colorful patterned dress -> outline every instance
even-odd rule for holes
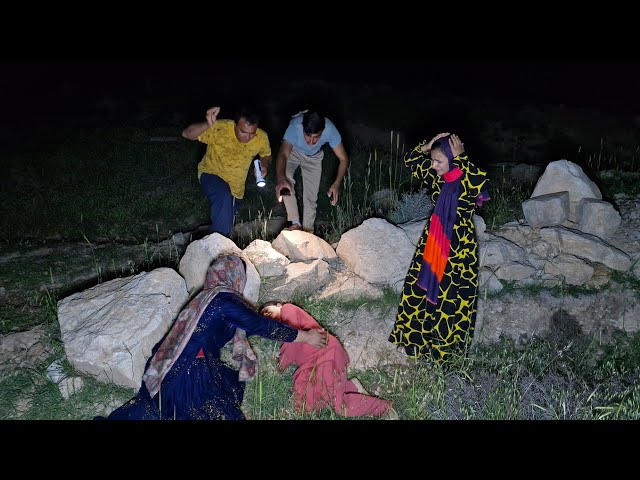
[[[406,277],[394,327],[389,337],[391,343],[404,347],[407,354],[412,357],[427,357],[437,364],[443,364],[465,356],[473,337],[477,309],[476,305],[478,281],[478,247],[472,217],[476,208],[489,198],[486,193],[489,183],[486,172],[469,162],[467,154],[463,153],[453,159],[453,163],[462,170],[455,220],[443,276],[440,281],[436,303],[429,302],[425,291],[417,284],[429,231],[429,225],[434,217],[429,220],[420,239]],[[405,164],[429,191],[435,205],[446,181],[436,174],[432,167],[429,153],[423,153],[419,148],[427,142],[423,141],[404,156]]]

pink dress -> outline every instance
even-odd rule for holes
[[[313,412],[326,407],[333,408],[337,414],[347,417],[364,416],[383,416],[392,406],[392,402],[373,396],[359,393],[354,383],[347,378],[348,354],[334,335],[329,335],[328,346],[320,350],[303,342],[283,343],[280,349],[280,365],[283,370],[292,363],[298,366],[293,375],[294,382],[292,400],[294,407],[299,411]],[[322,328],[310,314],[293,304],[284,304],[281,310],[281,322],[297,329],[306,329]]]

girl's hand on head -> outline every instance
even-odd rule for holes
[[[459,137],[455,134],[452,134],[449,140],[449,143],[451,147],[452,153],[454,156],[458,156],[464,152],[464,145]]]
[[[449,132],[444,132],[438,134],[431,139],[428,143],[423,145],[420,149],[424,152],[431,150],[433,143],[439,139],[443,137],[450,135]]]

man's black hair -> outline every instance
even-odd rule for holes
[[[259,125],[260,121],[260,117],[258,113],[252,109],[246,106],[239,109],[234,115],[233,119],[236,124],[243,118],[247,121],[246,122],[252,125]]]
[[[325,127],[325,117],[319,113],[312,110],[308,110],[303,116],[302,122],[304,134],[311,135],[317,134],[323,131]]]

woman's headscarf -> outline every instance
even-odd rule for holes
[[[217,288],[226,288],[231,289],[241,294],[243,293],[246,283],[246,270],[244,262],[240,257],[233,255],[225,255],[214,260],[207,271],[203,289],[206,290]]]
[[[152,398],[159,391],[162,380],[169,371],[184,349],[207,306],[216,295],[221,292],[231,292],[242,295],[246,282],[246,271],[244,262],[240,257],[233,255],[224,255],[215,259],[208,269],[203,289],[181,312],[171,329],[154,355],[142,379]],[[255,374],[255,365],[256,357],[247,340],[245,331],[237,328],[235,333],[232,357],[241,363],[239,380],[246,380]]]
[[[453,155],[449,141],[450,136],[441,138],[432,144],[432,150],[437,149],[441,150],[448,160],[449,164],[449,171],[442,176],[445,182],[437,199],[430,221],[426,245],[424,250],[421,268],[416,283],[427,292],[427,300],[436,305],[439,292],[439,285],[447,265],[450,252],[450,246],[457,214],[458,199],[461,192],[461,178],[463,174],[462,170],[453,164]]]
[[[453,160],[454,156],[449,142],[450,136],[446,136],[439,139],[432,144],[431,150],[437,149],[441,150],[447,159],[449,166],[449,170],[453,170],[455,167]]]

